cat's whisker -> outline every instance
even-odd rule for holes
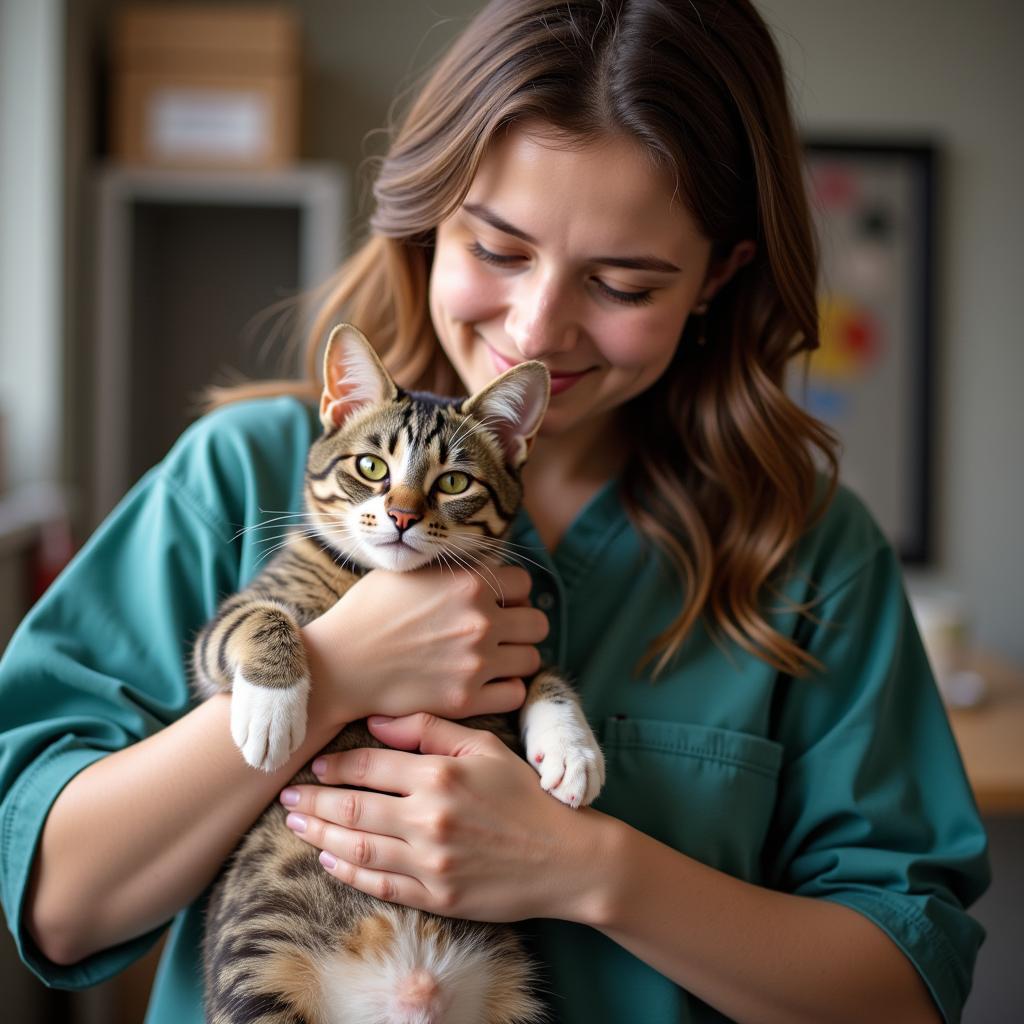
[[[525,545],[513,542],[505,538],[497,538],[489,537],[482,535],[469,535],[474,539],[500,544],[507,547],[520,549],[526,551],[541,551],[545,550],[543,545]]]
[[[484,557],[480,557],[480,553],[467,550],[456,542],[452,545],[464,558],[469,559],[476,565],[479,565],[493,574],[493,569],[498,567],[503,563],[499,560],[490,557],[490,552],[483,552]]]
[[[457,443],[465,436],[469,436],[468,431],[478,423],[483,424],[494,421],[497,417],[493,416],[477,419],[466,416],[456,430],[449,442],[449,447],[454,449]]]
[[[297,525],[287,530],[285,534],[281,535],[277,538],[260,538],[258,543],[268,543],[274,540],[280,541],[262,553],[255,564],[258,565],[273,553],[287,546],[293,537],[301,536],[307,538],[330,535],[330,531],[325,531],[322,526],[312,525],[305,529],[301,529]]]
[[[499,421],[500,417],[493,415],[477,419],[466,418],[449,442],[449,446],[453,454],[455,454],[456,445],[467,438],[472,436],[481,431],[489,428],[491,424]],[[459,457],[463,457],[461,448],[458,453]]]
[[[275,552],[282,549],[287,546],[295,536],[310,537],[317,535],[320,531],[313,529],[307,530],[290,530],[279,538],[261,538],[260,543],[268,543],[276,539],[280,542],[274,544],[261,554],[259,558],[255,564],[258,565]]]
[[[455,552],[450,546],[445,550],[459,565],[468,571],[478,576],[492,591],[500,602],[504,603],[504,596],[499,583],[493,573],[489,571],[489,573],[497,585],[497,589],[491,584],[475,566]]]
[[[265,529],[273,525],[278,524],[283,520],[303,516],[303,512],[287,515],[282,515],[262,522],[239,527],[236,533],[232,536],[231,540],[234,541],[244,534],[256,530]]]
[[[354,566],[358,565],[362,568],[361,563],[356,563],[355,552],[359,546],[364,543],[356,531],[346,522],[340,522],[341,530],[327,532],[323,536],[336,537],[344,542],[343,556],[339,562],[338,557],[332,558],[338,570],[334,578],[337,579],[350,563]]]
[[[330,513],[311,513],[307,511],[302,511],[291,513],[282,513],[262,522],[242,527],[231,537],[232,542],[248,532],[265,530],[280,526],[284,520],[292,519],[299,521],[285,524],[289,527],[303,525],[317,525],[321,517],[325,517],[331,520],[343,521],[343,516]]]
[[[256,530],[263,530],[282,526],[289,527],[295,525],[301,525],[315,522],[315,518],[310,516],[290,523],[282,522],[283,517],[256,524],[251,525],[240,530],[239,534]]]
[[[477,535],[467,535],[459,538],[461,543],[473,545],[496,554],[524,568],[526,563],[549,575],[554,575],[550,568],[520,553],[508,550],[509,542],[502,541]],[[512,545],[522,547],[526,550],[539,550],[535,547],[530,547],[519,545]]]
[[[290,541],[287,537],[286,539],[261,554],[254,564],[254,568],[258,566],[277,551],[282,549],[290,543]]]
[[[455,571],[447,554],[443,551],[438,551],[438,557],[445,568],[446,567],[454,578],[455,576]]]
[[[502,587],[491,566],[466,552],[459,549],[459,553],[466,562],[470,563],[471,567],[479,566],[479,569],[475,568],[473,570],[483,579],[480,569],[487,573],[494,582],[494,587],[490,588],[495,591],[500,603],[504,605],[504,595]]]
[[[464,442],[468,438],[487,428],[482,425],[478,426],[474,425],[469,431],[465,432],[463,436],[460,438],[460,442]],[[463,448],[452,445],[451,450],[451,458],[461,460],[467,457]]]
[[[271,536],[262,537],[254,539],[254,545],[261,549],[261,557],[268,545],[278,544],[281,542],[287,542],[288,538],[292,535],[292,531],[285,531],[287,532]]]
[[[299,522],[289,523],[272,523],[250,528],[253,533],[258,530],[263,531],[282,530],[286,533],[290,532],[307,531],[315,531],[319,528],[323,528],[323,524],[314,519],[310,519]],[[266,535],[255,538],[257,542],[261,542],[267,539]]]

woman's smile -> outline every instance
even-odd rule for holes
[[[548,367],[551,379],[551,395],[554,396],[570,389],[586,375],[597,368],[592,367],[579,371],[557,371]],[[525,360],[519,359],[511,359],[500,353],[491,346],[487,345],[493,362],[496,373],[501,373]]]

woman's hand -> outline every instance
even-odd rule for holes
[[[322,703],[344,708],[338,717],[342,723],[377,713],[396,716],[425,710],[451,719],[518,709],[525,697],[524,678],[537,672],[541,659],[535,647],[549,632],[545,614],[529,606],[530,576],[519,567],[499,566],[480,574],[431,567],[400,574],[378,569],[362,578],[326,613],[303,629],[313,678]]]
[[[603,816],[589,810],[572,810],[541,790],[535,771],[492,734],[423,713],[399,719],[369,719],[370,729],[378,739],[401,750],[363,748],[320,757],[314,770],[327,786],[298,786],[281,794],[282,802],[292,811],[286,820],[297,836],[322,850],[320,863],[339,880],[382,899],[452,917],[494,922],[540,917],[583,920],[588,899],[597,882],[593,824]],[[365,787],[359,791],[336,786]]]

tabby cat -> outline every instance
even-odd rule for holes
[[[366,570],[411,570],[436,561],[466,562],[497,549],[522,499],[520,472],[547,406],[550,380],[544,365],[528,361],[509,369],[479,393],[461,401],[405,391],[393,382],[369,343],[355,328],[344,324],[333,331],[327,347],[320,417],[324,430],[311,446],[305,474],[305,524],[244,590],[226,599],[197,639],[192,663],[200,695],[232,691],[231,731],[248,764],[270,772],[284,763],[305,736],[308,671],[299,628],[328,610]],[[340,883],[320,867],[317,849],[294,836],[284,824],[285,809],[274,802],[253,826],[214,885],[209,902],[204,944],[207,1019],[215,1024],[508,1024],[542,1019],[530,963],[515,933],[509,927],[458,921],[389,904]],[[604,780],[604,760],[572,688],[551,670],[534,677],[518,721],[526,755],[554,796],[574,806],[594,800]],[[381,745],[359,721],[346,727],[326,751]],[[518,750],[511,716],[486,716],[465,723],[490,730]],[[294,777],[293,784],[317,783],[308,765]],[[561,757],[565,772],[550,773]]]

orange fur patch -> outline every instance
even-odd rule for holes
[[[328,1024],[322,1014],[321,967],[308,952],[294,947],[272,953],[265,960],[260,972],[260,989],[269,993],[280,994],[310,1024]]]
[[[346,934],[341,942],[342,948],[348,952],[362,959],[383,960],[389,945],[394,941],[394,927],[387,918],[380,916],[371,916],[361,920],[353,931]]]

